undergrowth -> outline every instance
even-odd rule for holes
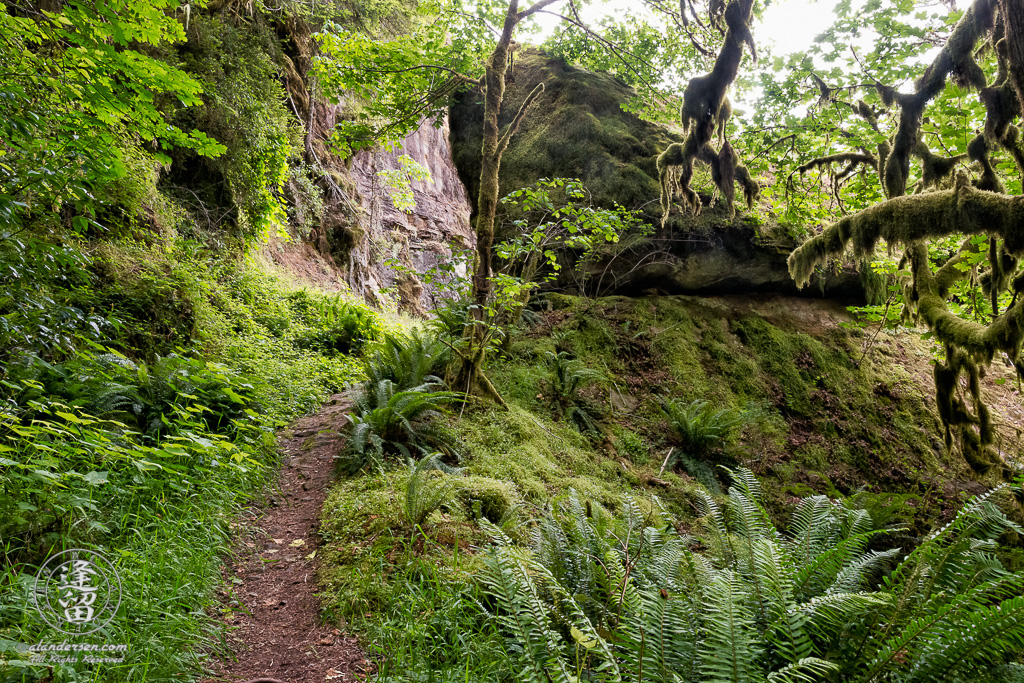
[[[492,681],[535,680],[616,680],[610,661],[617,660],[622,680],[636,680],[640,672],[628,662],[644,661],[643,680],[670,680],[692,669],[697,680],[712,680],[722,672],[696,655],[710,647],[695,639],[685,666],[663,668],[651,641],[627,653],[625,611],[663,604],[661,579],[651,579],[648,598],[620,603],[623,582],[639,586],[644,581],[631,554],[620,547],[631,532],[620,523],[627,516],[642,520],[632,544],[653,533],[689,557],[690,565],[711,564],[721,575],[689,569],[698,582],[668,590],[675,609],[687,594],[695,615],[714,615],[724,594],[747,604],[759,581],[742,566],[721,565],[722,546],[732,544],[738,562],[750,562],[739,521],[727,521],[728,531],[717,536],[710,510],[733,482],[719,465],[747,465],[759,473],[757,504],[766,524],[781,530],[799,500],[889,529],[875,539],[892,545],[857,545],[858,551],[885,571],[864,573],[864,588],[874,590],[898,557],[923,543],[930,530],[953,517],[979,484],[955,478],[969,475],[954,453],[935,452],[929,435],[934,417],[911,389],[913,377],[883,354],[858,368],[860,340],[828,325],[806,333],[785,312],[767,315],[719,301],[676,297],[586,300],[549,294],[547,312],[508,340],[488,372],[509,408],[466,406],[445,417],[445,428],[458,438],[459,472],[400,468],[400,458],[373,473],[341,478],[324,507],[325,554],[320,572],[328,614],[362,634],[382,681]],[[777,674],[773,681],[832,675],[828,658],[808,653],[801,639],[796,660],[771,654],[750,629],[753,658],[741,666]],[[1007,571],[1020,569],[1012,532],[989,544]],[[399,354],[378,354],[380,378],[406,375]],[[888,597],[853,597],[834,614],[875,609]],[[591,421],[584,426],[571,417],[570,407],[588,405]],[[1016,670],[1010,666],[989,673],[1012,681]],[[578,502],[572,515],[565,514],[569,491]],[[940,476],[949,483],[939,491],[932,487]],[[842,652],[829,662],[854,662]],[[699,592],[712,584],[722,595]],[[677,628],[672,639],[690,638]]]
[[[233,262],[192,242],[177,240],[49,243],[33,236],[31,251],[2,251],[9,295],[0,301],[5,336],[18,342],[4,347],[0,390],[0,681],[159,681],[200,675],[209,656],[224,651],[224,628],[215,617],[230,604],[216,602],[213,590],[221,584],[220,563],[233,546],[232,517],[274,479],[276,457],[273,428],[313,408],[363,374],[359,361],[347,354],[383,333],[384,319],[362,305],[291,283],[252,256]],[[48,556],[67,547],[99,550],[115,567],[122,583],[123,603],[114,620],[101,631],[76,641],[128,645],[123,663],[54,663],[30,656],[25,648],[66,639],[44,623],[31,604],[35,570]],[[61,263],[74,265],[73,278],[60,277]],[[30,273],[37,281],[9,279],[21,271]],[[57,335],[49,320],[64,320]]]

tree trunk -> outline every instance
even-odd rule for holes
[[[467,395],[485,396],[504,403],[482,371],[488,340],[486,317],[486,308],[491,292],[492,265],[491,261],[499,188],[499,174],[501,157],[499,119],[505,88],[505,78],[513,32],[518,22],[518,0],[510,0],[502,33],[485,66],[484,85],[484,110],[481,173],[475,228],[477,247],[473,279],[472,304],[464,337],[468,343],[458,380],[458,389],[465,390]]]
[[[1019,0],[1001,0],[1000,7],[1005,27],[1005,36],[1009,65],[1009,77],[1020,99],[1022,110],[1024,110],[1024,4]]]
[[[499,127],[499,120],[506,84],[505,80],[516,26],[525,17],[557,1],[553,0],[541,0],[522,13],[518,12],[518,0],[510,0],[501,35],[485,66],[484,84],[484,111],[481,172],[475,229],[477,240],[477,253],[473,281],[472,304],[464,337],[467,343],[456,387],[470,395],[486,397],[505,405],[498,393],[482,371],[489,340],[486,308],[492,291],[492,255],[497,207],[499,195],[499,174],[501,157],[529,107],[544,89],[543,84],[538,85],[525,100],[513,120],[502,134]]]

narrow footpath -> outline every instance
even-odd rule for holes
[[[235,683],[242,681],[269,683],[346,682],[363,680],[374,670],[354,638],[320,622],[316,575],[321,509],[333,478],[334,458],[344,441],[338,433],[352,404],[346,396],[338,393],[318,412],[299,420],[277,434],[283,459],[279,487],[271,492],[263,509],[256,510],[252,519],[238,523],[239,552],[225,570],[225,603],[234,609],[226,622],[233,628],[228,641],[238,660],[215,665],[218,674],[207,683]]]

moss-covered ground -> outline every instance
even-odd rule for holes
[[[502,658],[487,658],[481,649],[505,647],[475,609],[465,607],[475,595],[476,549],[488,539],[477,520],[482,517],[500,525],[517,541],[526,541],[537,513],[574,490],[585,500],[615,509],[627,493],[651,509],[664,509],[685,525],[694,522],[697,485],[719,486],[721,466],[749,466],[762,479],[770,512],[782,522],[800,496],[821,493],[869,510],[878,523],[904,527],[916,538],[951,516],[963,500],[995,482],[976,478],[957,453],[946,451],[931,397],[928,345],[914,338],[882,335],[870,341],[840,306],[828,302],[770,297],[613,297],[595,300],[549,294],[535,324],[512,337],[490,367],[490,375],[510,408],[471,406],[448,420],[461,439],[466,478],[457,478],[456,493],[418,529],[409,527],[401,511],[408,473],[404,469],[340,480],[324,507],[325,556],[322,568],[328,612],[363,633],[370,650],[382,662],[381,681],[411,666],[452,681],[462,669],[478,673]],[[717,408],[742,409],[752,416],[737,437],[698,457],[676,457],[661,471],[668,451],[679,448],[660,406],[672,398],[685,404],[701,398]],[[582,434],[552,408],[548,353],[563,353],[605,376],[580,394],[597,411],[599,427],[591,434]],[[412,653],[443,652],[442,662]],[[486,635],[460,640],[465,628]],[[463,646],[466,659],[451,658]],[[1021,449],[1010,440],[1008,452]]]

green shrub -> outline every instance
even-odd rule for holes
[[[456,300],[437,307],[432,311],[434,318],[429,321],[428,325],[438,336],[451,340],[460,339],[464,331],[469,318],[470,301],[466,300]]]
[[[230,554],[232,518],[266,485],[275,453],[271,425],[312,409],[363,374],[358,359],[298,348],[295,340],[328,329],[334,297],[307,290],[308,316],[292,301],[295,288],[253,259],[227,260],[196,243],[154,239],[149,243],[121,241],[99,243],[60,279],[64,249],[39,253],[42,264],[53,258],[52,276],[0,256],[0,278],[10,264],[30,279],[18,283],[20,302],[14,305],[0,290],[0,316],[20,342],[0,347],[0,577],[0,681],[80,680],[82,665],[30,662],[12,648],[18,642],[47,642],[55,635],[25,609],[35,568],[55,546],[98,549],[116,564],[124,585],[125,604],[103,637],[132,644],[124,666],[102,668],[104,681],[201,677],[206,660],[224,648],[223,624],[213,616],[232,607],[218,600],[222,558]],[[36,299],[44,313],[20,318],[4,307],[22,305],[34,292],[53,301]],[[74,320],[60,311],[65,306],[97,311],[112,324],[91,325],[92,311]],[[378,317],[368,312],[362,327],[375,328]],[[53,326],[55,320],[68,320],[66,328]]]
[[[157,437],[174,429],[173,417],[179,410],[195,414],[212,432],[231,433],[237,421],[252,415],[257,407],[251,398],[252,385],[242,382],[238,375],[223,365],[174,355],[158,359],[152,364],[138,363],[116,356],[106,355],[97,359],[106,363],[107,372],[89,382],[84,407],[102,417],[122,417],[148,437]]]
[[[229,519],[267,480],[272,441],[257,425],[244,425],[231,439],[208,430],[206,423],[176,413],[174,434],[149,444],[119,423],[94,418],[73,405],[34,399],[33,419],[27,423],[18,416],[0,409],[0,555],[4,560],[0,579],[0,671],[18,681],[80,680],[82,666],[29,661],[13,647],[18,643],[47,643],[58,635],[24,607],[31,602],[35,566],[57,547],[79,547],[99,550],[116,565],[125,598],[124,606],[102,634],[107,643],[131,643],[123,667],[104,669],[104,681],[134,680],[129,671],[149,671],[152,679],[201,670],[203,658],[220,647],[214,623],[205,616],[216,608],[213,588],[222,582],[219,556],[230,551]]]
[[[606,379],[602,373],[589,368],[581,361],[572,357],[568,352],[562,351],[556,352],[546,351],[543,368],[546,372],[546,392],[549,405],[558,419],[563,419],[581,432],[594,436],[598,434],[597,422],[602,416],[602,409],[592,401],[582,395],[582,390],[595,383],[602,382]]]
[[[19,355],[29,353],[52,359],[63,358],[85,340],[97,340],[111,331],[113,320],[90,311],[83,288],[90,282],[89,259],[78,248],[65,244],[54,244],[33,236],[9,237],[0,229],[0,364],[16,361]]]
[[[662,410],[674,435],[684,453],[698,458],[706,456],[714,449],[728,442],[749,419],[748,414],[744,411],[726,408],[714,409],[707,400],[698,399],[686,404],[676,401],[667,401],[662,406]]]
[[[449,404],[459,396],[456,392],[431,391],[434,385],[426,384],[402,392],[389,380],[382,380],[362,388],[352,412],[348,416],[351,426],[349,437],[340,465],[344,472],[355,473],[370,465],[380,468],[388,458],[412,459],[416,454],[426,454],[439,450],[453,456],[457,455],[453,438],[437,424],[437,419]]]
[[[403,511],[406,522],[414,528],[424,523],[429,515],[443,505],[452,501],[454,487],[453,482],[449,475],[458,475],[461,470],[449,467],[442,462],[440,454],[426,454],[409,465],[410,472],[406,481]]]
[[[173,432],[178,414],[190,415],[204,422],[209,431],[230,434],[237,428],[237,421],[255,416],[256,405],[251,397],[252,385],[243,382],[235,372],[220,364],[174,355],[158,359],[152,364],[133,361],[117,354],[105,353],[97,356],[83,355],[62,364],[49,364],[37,358],[30,358],[15,367],[8,381],[6,393],[15,406],[37,399],[63,399],[100,418],[119,421],[151,440]]]
[[[451,357],[450,348],[435,337],[427,336],[414,327],[408,334],[386,334],[382,342],[368,353],[364,361],[368,385],[384,380],[390,380],[399,390],[406,390],[424,384],[430,384],[440,387],[445,384],[443,378]]]
[[[346,354],[360,351],[367,342],[380,338],[384,331],[379,316],[365,305],[345,300],[339,294],[334,297],[314,300],[316,319],[319,329],[296,339],[296,345],[305,349],[314,349],[327,354]]]
[[[496,546],[487,554],[481,579],[504,635],[519,646],[509,652],[520,681],[699,681],[706,682],[827,680],[860,683],[871,681],[1005,680],[1020,670],[1012,662],[1024,645],[1024,575],[1007,572],[991,553],[1001,533],[1020,530],[993,502],[1008,486],[971,500],[949,525],[934,533],[909,554],[900,549],[874,550],[889,531],[875,531],[869,515],[821,496],[807,497],[797,506],[787,534],[776,529],[762,505],[759,483],[748,469],[729,473],[733,480],[724,506],[704,491],[699,499],[705,533],[700,543],[655,520],[631,499],[624,500],[624,513],[613,520],[572,495],[569,504],[540,523],[531,553],[525,553],[494,527],[489,528]]]

